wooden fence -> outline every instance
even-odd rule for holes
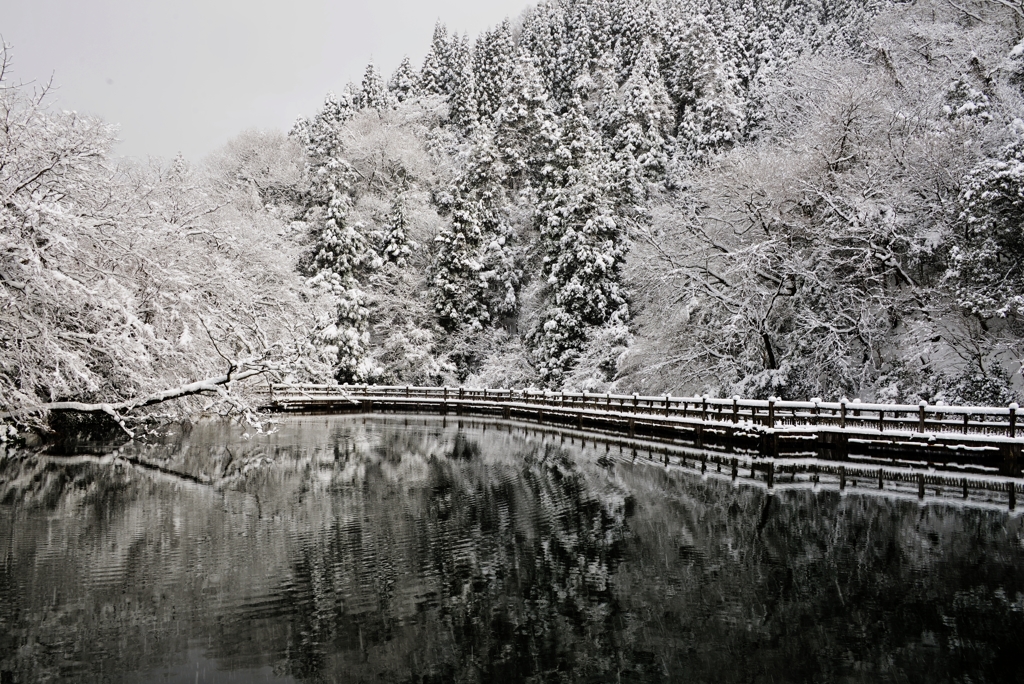
[[[734,480],[740,468],[748,468],[752,479],[758,473],[771,488],[778,480],[818,482],[819,477],[830,476],[845,490],[847,482],[904,488],[909,485],[923,499],[926,487],[949,491],[1004,494],[1011,510],[1015,509],[1018,491],[1024,492],[1021,467],[1024,430],[1018,430],[1018,407],[966,407],[922,404],[914,405],[871,404],[855,401],[841,402],[761,400],[559,392],[536,390],[398,386],[289,384],[272,386],[266,406],[270,410],[313,413],[366,412],[431,413],[446,415],[485,415],[589,431],[591,440],[607,444],[644,440],[651,459],[660,454],[667,466],[672,461],[707,473],[709,464],[720,474],[724,466]],[[690,456],[676,450],[699,449]]]
[[[313,407],[326,401],[353,400],[410,400],[458,404],[516,404],[622,415],[640,415],[699,420],[711,424],[756,426],[775,429],[810,428],[831,428],[857,433],[903,435],[955,435],[1017,439],[1024,434],[1018,427],[1019,408],[1017,404],[1001,407],[931,405],[924,402],[916,405],[874,404],[842,400],[838,402],[763,400],[733,398],[653,396],[545,391],[541,390],[357,385],[290,384],[272,386],[270,401],[280,406]]]

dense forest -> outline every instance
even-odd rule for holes
[[[549,0],[473,39],[436,26],[423,64],[406,61],[387,79],[370,63],[363,77],[286,132],[250,130],[201,163],[124,161],[109,154],[117,130],[104,122],[48,107],[46,90],[17,85],[8,72],[15,47],[5,47],[0,92],[0,416],[4,438],[55,409],[174,416],[183,410],[246,411],[245,383],[287,380],[535,387],[654,392],[1003,404],[1021,397],[1020,360],[1024,351],[1024,11],[1017,0]]]

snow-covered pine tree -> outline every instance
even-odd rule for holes
[[[550,153],[550,163],[545,166],[536,217],[544,249],[543,271],[550,289],[548,304],[537,327],[530,336],[541,377],[550,385],[557,386],[574,363],[592,331],[599,326],[625,326],[628,319],[628,306],[620,284],[620,272],[625,252],[622,235],[611,199],[615,168],[608,157],[579,100],[575,100],[563,118],[559,136]]]
[[[335,322],[322,333],[322,340],[336,355],[335,373],[339,381],[347,382],[366,379],[369,368],[365,360],[369,342],[367,312],[364,295],[357,278],[361,271],[376,266],[379,259],[360,232],[347,222],[347,213],[351,205],[355,174],[350,164],[344,159],[341,128],[354,114],[352,96],[347,91],[340,98],[329,93],[320,112],[311,120],[300,120],[291,132],[304,146],[311,193],[305,218],[313,225],[311,235],[313,244],[310,257],[304,268],[312,276],[311,283],[327,289],[338,298]]]
[[[324,342],[336,350],[335,377],[340,382],[355,382],[367,379],[368,367],[365,360],[369,345],[369,313],[366,307],[366,298],[356,275],[362,269],[376,266],[376,256],[361,233],[346,221],[350,201],[348,195],[338,188],[327,208],[324,225],[316,237],[313,265],[316,272],[310,283],[331,291],[338,299],[335,322],[322,332]]]
[[[379,252],[384,261],[393,263],[401,268],[405,266],[407,260],[416,244],[408,238],[408,224],[403,196],[399,195],[393,203],[387,218]]]
[[[507,168],[489,130],[482,126],[476,129],[463,172],[456,185],[451,211],[451,224],[440,231],[435,241],[435,252],[431,278],[435,309],[445,327],[454,330],[464,327],[479,329],[515,312],[518,305],[518,292],[521,276],[514,245],[515,235],[505,214],[507,201],[504,186],[507,181]]]
[[[451,93],[449,97],[449,119],[451,123],[465,134],[470,134],[479,121],[478,108],[476,95],[477,89],[477,84],[471,60],[460,60],[462,63],[461,70],[452,83]]]
[[[421,69],[419,87],[422,94],[429,95],[434,94],[445,95],[449,94],[451,74],[450,70],[452,46],[448,34],[447,27],[439,21],[435,26],[431,44]]]
[[[611,138],[610,145],[615,159],[621,170],[620,187],[636,199],[645,197],[644,180],[654,180],[664,176],[672,151],[671,131],[674,127],[672,104],[659,69],[656,48],[651,42],[644,42],[629,78],[618,91],[613,93],[606,66],[601,69],[602,99],[598,115],[601,126]]]
[[[699,16],[692,19],[682,34],[677,36],[673,44],[676,54],[675,67],[668,79],[679,113],[679,125],[677,131],[677,142],[680,152],[690,158],[699,159],[734,144],[741,138],[746,125],[745,104],[739,92],[739,85],[728,62],[724,59],[716,33],[704,18]]]
[[[513,80],[516,58],[511,26],[507,18],[495,30],[486,32],[477,40],[474,50],[473,60],[476,79],[476,95],[478,111],[482,119],[490,120],[505,101]]]
[[[566,9],[562,3],[554,1],[539,4],[526,13],[522,28],[520,42],[521,49],[531,57],[544,85],[545,89],[557,99],[568,99],[575,79],[578,74],[572,72],[573,59],[569,59],[571,47],[569,32],[566,25]]]
[[[363,109],[369,108],[382,112],[390,108],[389,95],[381,76],[372,60],[366,68],[362,82],[360,104]]]
[[[517,60],[507,100],[494,116],[495,142],[508,168],[507,178],[518,189],[533,187],[538,179],[538,174],[546,162],[547,151],[557,136],[557,116],[553,109],[551,99],[533,59],[521,54]]]
[[[986,160],[976,166],[966,178],[959,199],[959,230],[953,232],[949,268],[945,279],[952,284],[957,304],[969,313],[982,318],[1023,318],[1024,314],[1024,185],[1024,140],[1018,140],[1005,148],[998,158]]]
[[[340,136],[340,127],[353,116],[355,109],[351,96],[345,91],[340,97],[330,92],[326,97],[323,107],[312,119],[299,118],[289,135],[300,142],[306,154],[306,170],[310,183],[310,201],[312,206],[326,207],[332,200],[336,189],[340,187],[348,187],[350,169],[342,157],[342,142]]]
[[[647,45],[652,45],[659,51],[664,38],[665,19],[661,4],[656,0],[618,0],[616,10],[616,31],[614,51],[618,80],[623,81],[629,78]]]
[[[392,75],[388,82],[388,89],[392,96],[399,102],[403,102],[413,97],[418,94],[418,83],[419,77],[412,66],[408,57],[404,57],[400,65]]]
[[[563,65],[560,70],[564,78],[573,79],[568,85],[559,89],[561,101],[569,102],[575,97],[579,97],[585,101],[592,90],[592,75],[602,55],[613,53],[614,45],[612,0],[593,0],[589,2],[569,3],[565,9],[565,25],[566,41],[559,59]]]

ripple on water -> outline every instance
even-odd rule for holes
[[[247,442],[227,426],[196,426],[185,452],[150,450],[146,456],[192,472],[236,472],[216,487],[176,482],[171,475],[99,465],[46,470],[45,505],[26,492],[0,511],[0,668],[21,681],[539,681],[547,679],[658,681],[750,681],[769,673],[781,681],[880,681],[905,672],[910,680],[1005,681],[1000,665],[1016,653],[1024,626],[1024,559],[1019,520],[1003,513],[808,491],[767,494],[762,490],[667,469],[622,449],[579,445],[579,438],[472,424],[319,417],[284,421],[278,433]]]

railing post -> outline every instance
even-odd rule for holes
[[[667,394],[665,397],[665,416],[669,418],[670,412],[670,395]]]
[[[444,386],[443,391],[443,399],[446,403],[447,402],[449,395],[449,390],[448,386]]]
[[[606,404],[611,407],[612,402],[610,392],[606,392]]]
[[[639,404],[638,395],[638,394],[634,392],[632,396],[633,402],[633,413],[637,413],[637,409]]]
[[[707,402],[708,398],[706,394],[702,396],[702,421],[706,422],[708,418],[707,413]]]
[[[811,400],[814,405],[811,423],[815,426],[818,426],[820,421],[820,406],[821,398],[817,397],[813,397]]]
[[[775,397],[769,397],[768,402],[768,423],[771,428],[775,428],[775,403],[778,399]]]
[[[459,400],[463,400],[464,398],[465,389],[462,385],[459,388]]]
[[[738,423],[739,417],[739,406],[738,408],[739,395],[734,395],[732,399],[733,399],[733,418],[732,423]]]
[[[407,398],[412,396],[411,395],[411,388],[408,384],[405,388],[405,394]]]
[[[1017,416],[1016,413],[1019,408],[1018,404],[1016,402],[1009,404],[1009,435],[1011,438],[1015,438],[1016,426],[1016,420]]]
[[[847,399],[845,396],[840,399],[841,414],[840,417],[840,428],[845,430],[846,426],[847,406]]]
[[[925,433],[925,410],[928,403],[924,400],[919,401],[919,418],[918,433]]]

